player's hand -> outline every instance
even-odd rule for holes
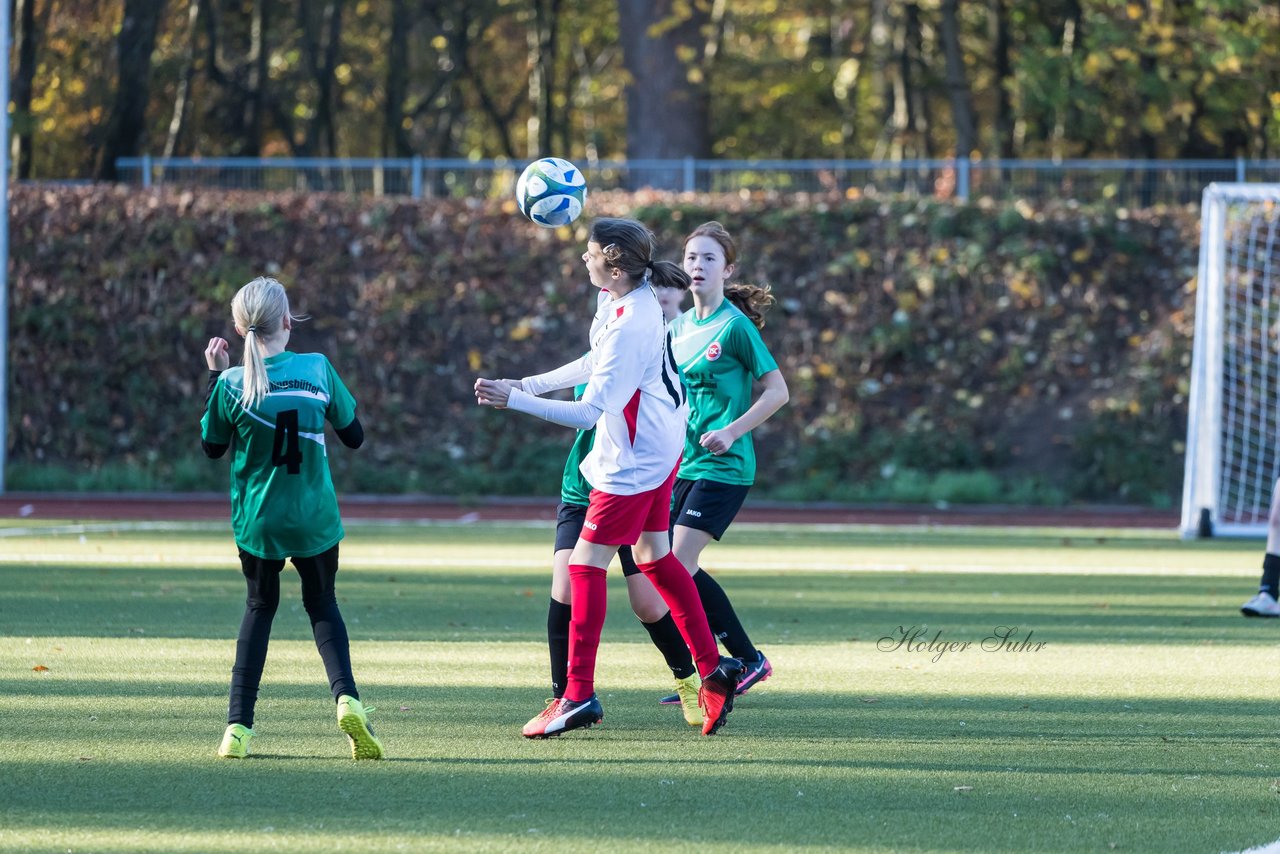
[[[494,380],[482,378],[477,378],[474,387],[477,403],[482,406],[488,406],[496,408],[506,408],[513,385],[511,381],[500,379]]]
[[[208,368],[214,371],[225,371],[230,366],[229,347],[228,341],[220,337],[215,337],[210,339],[204,352]]]
[[[726,429],[718,429],[703,434],[699,441],[700,445],[715,455],[723,455],[732,445],[736,438]]]

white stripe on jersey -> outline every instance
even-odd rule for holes
[[[313,392],[297,389],[291,389],[289,390],[270,390],[269,395],[277,397],[300,397],[306,399],[319,401],[327,405],[330,400],[330,395],[322,392]]]
[[[326,447],[325,436],[324,432],[316,433],[307,432],[299,430],[298,437],[315,442],[322,447]],[[244,409],[247,415],[256,421],[274,430],[278,428],[276,423],[263,417],[253,410]]]
[[[719,334],[721,329],[733,322],[735,315],[731,315],[711,326],[694,328],[682,335],[673,338],[673,345],[677,345],[691,338],[705,336],[712,339]],[[680,366],[682,372],[688,372],[701,362],[706,360],[707,350],[705,349],[685,365]]]
[[[673,343],[678,344],[694,336],[708,335],[717,332],[719,328],[729,324],[734,318],[734,316],[729,316],[712,326],[702,327],[697,327],[682,335],[673,338]]]

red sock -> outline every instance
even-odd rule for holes
[[[666,603],[682,636],[692,652],[700,675],[704,677],[713,671],[719,664],[719,651],[708,624],[695,583],[684,565],[669,551],[665,556],[654,562],[636,564],[642,573],[651,581]]]
[[[575,702],[586,700],[594,693],[594,673],[596,656],[607,608],[606,569],[584,565],[569,565],[569,577],[572,597],[569,648],[568,674],[564,696]]]

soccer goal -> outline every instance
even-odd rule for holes
[[[1199,266],[1181,528],[1182,536],[1265,536],[1273,486],[1280,473],[1280,184],[1214,184],[1209,185],[1203,193]]]

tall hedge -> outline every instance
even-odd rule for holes
[[[522,221],[509,202],[361,199],[342,195],[153,191],[108,186],[50,187],[21,185],[11,191],[9,488],[70,486],[175,489],[222,487],[226,466],[202,459],[197,439],[205,382],[202,348],[214,334],[233,338],[228,304],[237,287],[262,272],[280,277],[309,321],[295,327],[291,348],[328,353],[358,398],[369,439],[364,450],[331,454],[340,486],[348,491],[474,494],[554,494],[569,437],[563,428],[475,407],[470,386],[477,375],[518,376],[558,365],[584,351],[593,295],[581,263],[587,221],[554,232]],[[764,332],[791,385],[791,404],[757,432],[761,495],[810,500],[883,496],[895,480],[984,472],[1006,484],[1039,482],[1064,499],[1168,503],[1179,489],[1197,240],[1195,210],[1108,211],[864,198],[600,195],[591,198],[591,215],[636,215],[656,230],[665,256],[678,259],[683,234],[706,219],[721,219],[739,240],[741,280],[770,284],[779,300]]]

